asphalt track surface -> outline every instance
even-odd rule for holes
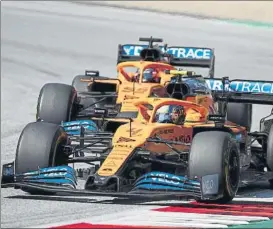
[[[159,15],[155,13],[136,12],[127,10],[88,6],[62,2],[1,2],[1,14],[1,94],[2,98],[1,111],[1,164],[13,160],[17,141],[21,130],[29,122],[34,121],[37,97],[40,89],[46,82],[62,82],[70,84],[74,75],[81,73],[86,69],[99,69],[103,75],[115,76],[116,70],[117,44],[122,43],[138,42],[139,36],[148,36],[163,37],[168,44],[179,45],[208,46],[216,48],[216,76],[228,76],[235,78],[273,80],[273,48],[272,44],[273,30],[236,25],[220,22],[167,15]],[[112,213],[126,211],[128,205],[113,205],[89,203],[69,203],[63,202],[6,198],[22,195],[21,191],[10,189],[1,189],[1,227],[24,227],[57,222],[78,219],[89,216],[101,216]],[[270,111],[269,107],[260,106],[254,108],[254,129],[258,129],[258,121]],[[130,206],[131,210],[140,206]]]

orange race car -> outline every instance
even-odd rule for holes
[[[179,47],[155,46],[152,42],[162,42],[162,39],[152,38],[140,38],[141,41],[149,41],[149,45],[119,45],[119,50],[117,70],[117,78],[110,78],[99,76],[99,71],[86,71],[84,75],[76,76],[71,85],[50,83],[43,86],[38,99],[37,114],[37,120],[40,119],[55,123],[59,123],[73,120],[76,118],[92,117],[94,114],[94,108],[107,108],[109,112],[113,116],[120,115],[124,116],[124,112],[130,113],[132,118],[136,116],[136,108],[130,104],[129,99],[134,99],[144,97],[170,97],[169,93],[166,88],[170,82],[171,74],[165,74],[166,70],[176,70],[175,66],[180,66],[209,68],[209,76],[213,78],[215,56],[213,49],[205,48]],[[192,71],[184,71],[184,74],[192,73]],[[126,100],[126,101],[121,108],[121,103]],[[78,107],[72,104],[78,104]]]
[[[118,46],[118,53],[117,78],[109,79],[111,78],[99,77],[99,71],[86,71],[85,75],[79,75],[75,77],[72,84],[78,92],[78,96],[81,100],[80,103],[86,107],[100,100],[100,103],[95,104],[95,107],[102,107],[105,105],[113,104],[113,99],[100,98],[100,99],[88,96],[84,93],[94,93],[111,94],[116,93],[117,98],[114,101],[119,104],[124,100],[126,94],[131,98],[137,98],[141,94],[145,97],[150,97],[153,93],[161,95],[165,93],[160,87],[156,87],[156,84],[166,86],[170,78],[170,75],[165,75],[164,70],[173,70],[178,67],[197,68],[204,68],[209,69],[207,77],[212,78],[214,77],[214,69],[215,57],[214,50],[209,48],[172,46],[168,48],[168,45],[161,46],[152,44],[155,42],[163,42],[163,39],[150,37],[151,38],[140,38],[139,41],[149,42],[149,45],[126,44]]]
[[[81,127],[79,134],[69,136],[60,125],[40,121],[28,124],[21,133],[18,143],[15,161],[3,166],[2,187],[14,186],[32,194],[108,196],[127,198],[154,198],[174,198],[184,196],[193,197],[198,201],[206,202],[223,203],[231,201],[235,196],[239,187],[264,179],[273,184],[273,126],[268,126],[268,131],[248,132],[249,126],[240,125],[251,111],[245,110],[238,112],[237,117],[238,122],[234,123],[226,120],[226,108],[223,113],[219,112],[210,112],[207,107],[190,101],[167,98],[145,98],[135,100],[134,104],[138,109],[139,119],[128,118],[129,122],[118,127],[115,132],[107,136],[104,132],[94,131]],[[273,94],[262,94],[258,96],[240,91],[240,93],[227,90],[230,82],[224,77],[222,91],[213,93],[213,101],[222,101],[226,106],[230,100],[239,104],[252,103],[273,105]],[[84,190],[76,189],[77,183],[75,169],[67,164],[82,162],[88,163],[92,167],[92,163],[98,162],[98,168],[87,177]],[[102,146],[106,137],[111,138],[111,144],[99,153],[97,148]],[[195,85],[196,92],[210,95],[196,81]],[[261,139],[261,144],[260,148],[251,144],[256,139]],[[258,82],[266,88],[271,82]],[[105,109],[99,109],[103,119]],[[255,83],[248,80],[249,85]]]

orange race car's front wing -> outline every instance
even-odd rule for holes
[[[212,199],[219,198],[218,189],[218,174],[203,177],[200,179],[191,180],[185,176],[179,176],[172,174],[161,172],[153,172],[145,174],[142,176],[133,184],[127,190],[123,188],[117,191],[104,189],[104,185],[98,185],[95,190],[81,189],[76,189],[77,182],[73,168],[69,166],[57,166],[59,167],[44,168],[37,171],[29,172],[25,174],[16,175],[8,174],[10,176],[14,176],[14,179],[5,184],[2,179],[1,188],[13,187],[31,193],[44,195],[45,194],[64,196],[70,195],[77,196],[102,196],[131,199],[133,198],[148,199],[175,199],[178,197],[193,197],[203,199]],[[207,185],[213,183],[213,187]],[[4,172],[5,174],[5,166],[3,166]]]

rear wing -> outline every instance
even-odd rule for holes
[[[214,49],[202,47],[194,47],[172,46],[168,47],[166,46],[157,46],[157,48],[161,50],[163,54],[170,56],[170,64],[174,66],[185,67],[194,67],[209,68],[209,77],[212,78],[214,77],[214,72],[215,58]],[[121,43],[118,47],[118,63],[128,61],[137,61],[141,60],[140,53],[143,49],[148,49],[149,47],[148,45],[136,44],[127,44],[121,45]]]
[[[205,78],[208,86],[212,92],[216,99],[229,102],[242,103],[246,103],[266,105],[273,105],[273,81],[246,80],[240,79],[229,80],[228,76],[223,78],[215,78],[213,79],[209,78]]]

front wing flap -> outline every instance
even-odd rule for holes
[[[72,167],[68,166],[59,166],[47,168],[42,168],[35,171],[33,171],[21,174],[15,174],[15,169],[14,162],[6,164],[4,164],[2,170],[2,178],[1,187],[5,187],[6,183],[9,187],[11,183],[15,184],[24,183],[28,184],[27,183],[31,184],[33,183],[38,185],[41,184],[46,184],[54,186],[59,186],[73,188],[75,189],[77,185],[77,180],[74,169]]]
[[[77,189],[77,180],[74,169],[69,166],[60,166],[40,169],[36,171],[26,173],[17,175],[12,174],[12,163],[3,165],[3,171],[1,188],[5,188],[12,187],[35,194],[39,194],[62,195],[66,196],[70,195],[77,196],[100,196],[120,198],[134,198],[163,199],[167,198],[170,199],[180,197],[193,197],[203,199],[214,199],[219,198],[218,176],[217,174],[201,177],[203,178],[191,180],[184,176],[179,176],[162,172],[153,172],[145,174],[137,180],[129,192],[124,192],[104,191],[100,190],[96,191],[92,191],[83,189]],[[12,178],[14,179],[7,179],[7,177]]]
[[[192,197],[203,198],[199,195],[194,195],[190,192],[169,192],[149,191],[141,190],[143,191],[120,192],[110,192],[92,191],[81,189],[75,189],[75,190],[63,187],[55,187],[48,185],[28,183],[21,182],[19,183],[0,185],[7,187],[13,187],[17,189],[28,190],[36,193],[34,194],[61,196],[70,196],[93,197],[108,197],[122,199],[143,200],[147,200],[151,201],[154,200],[175,199],[181,197]]]

